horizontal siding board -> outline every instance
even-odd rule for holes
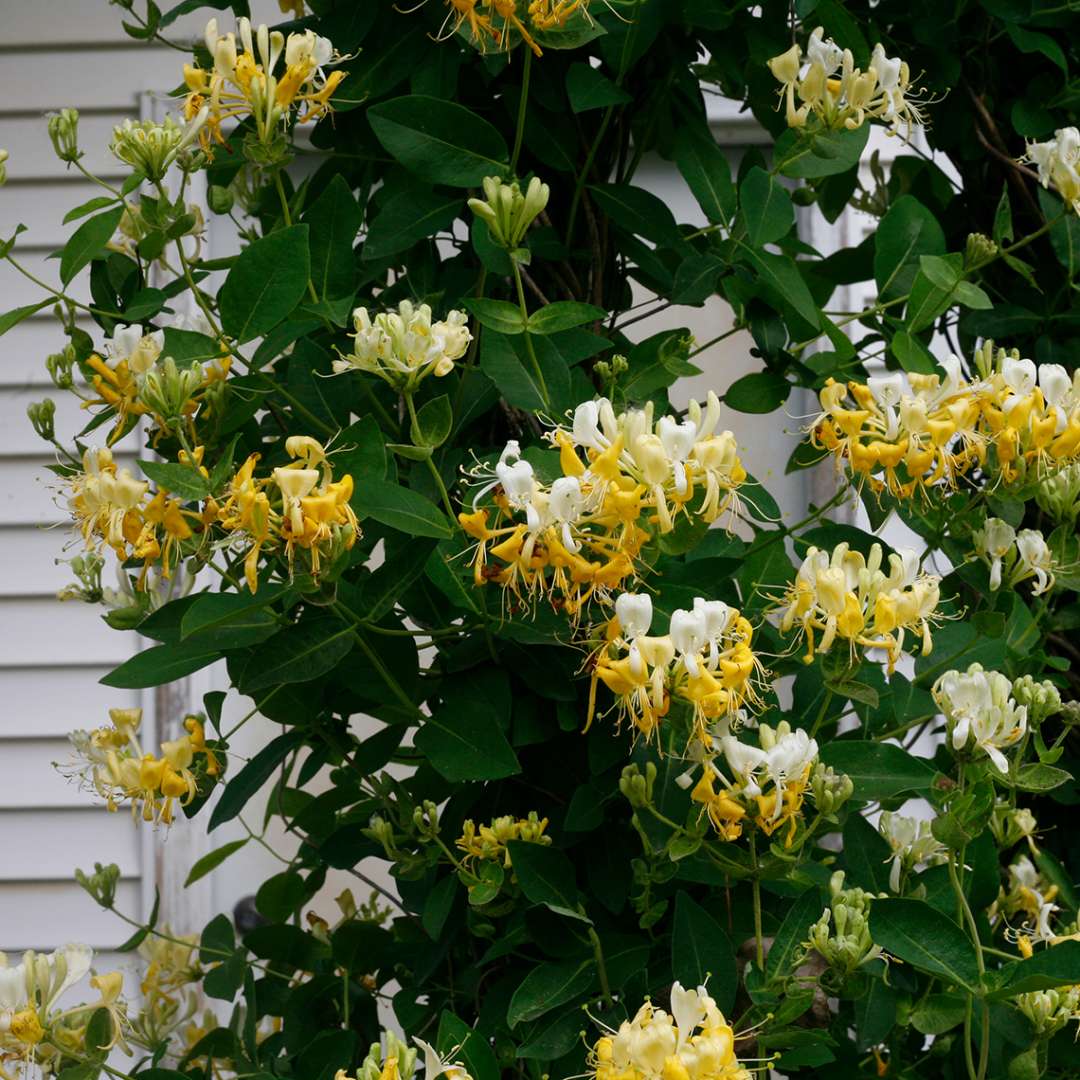
[[[99,726],[106,721],[108,708],[136,708],[141,702],[140,691],[114,689],[100,685],[98,681],[111,669],[106,666],[45,666],[4,671],[0,679],[6,707],[0,711],[0,740],[35,738],[65,738],[73,728]],[[1,742],[0,757],[11,743]],[[136,641],[134,635],[126,639],[118,633],[119,640]],[[60,618],[67,609],[57,607]]]
[[[91,795],[85,795],[79,809],[5,809],[0,819],[9,842],[5,844],[5,857],[0,863],[0,889],[15,881],[69,881],[73,871],[73,859],[80,860],[88,870],[92,862],[117,863],[124,878],[137,878],[140,871],[140,822],[135,821],[126,809],[111,814],[104,807],[91,804]]]
[[[107,195],[103,190],[90,182],[79,178],[78,183],[53,180],[14,184],[10,183],[0,190],[0,221],[25,223],[28,229],[16,239],[15,251],[19,252],[28,248],[50,251],[62,247],[86,218],[63,224],[64,217],[70,209],[98,196]]]
[[[60,393],[53,384],[46,368],[46,358],[52,353],[60,351],[68,340],[60,324],[53,316],[50,309],[46,308],[37,316],[24,320],[0,339],[0,388],[21,388],[38,387],[48,391],[55,399]],[[91,334],[96,344],[101,345],[104,332],[86,315],[76,320],[77,326]]]
[[[46,397],[52,398],[56,406],[55,429],[61,442],[70,446],[72,436],[86,426],[98,411],[82,409],[80,400],[72,393],[44,387],[36,387],[30,390],[0,389],[0,431],[4,431],[3,457],[34,457],[51,451],[51,446],[36,434],[27,415],[27,406]],[[113,453],[118,456],[124,453],[133,454],[139,452],[141,437],[130,431],[125,437],[113,445]],[[113,419],[90,437],[100,443],[107,439],[116,423]]]
[[[0,267],[0,293],[5,311],[49,299],[50,294],[11,265],[6,262]],[[59,259],[47,257],[51,252],[35,251],[24,251],[17,259],[25,271],[32,275],[51,289],[61,292],[59,273]],[[88,304],[90,300],[89,281],[89,271],[82,271],[66,289],[66,295],[78,302]],[[10,221],[8,230],[15,224]],[[11,234],[5,229],[5,235]],[[5,337],[0,343],[6,343]]]
[[[114,949],[130,936],[131,928],[114,914],[98,906],[73,879],[69,882],[11,882],[0,888],[0,924],[3,928],[0,948],[12,954],[30,948],[49,950],[64,942],[75,939],[96,949]],[[135,881],[121,881],[117,889],[116,908],[130,917],[145,917],[141,902],[141,884]],[[74,865],[92,872],[92,856],[73,852]]]
[[[9,187],[0,192],[0,207],[8,199],[8,191],[24,181],[65,177],[83,182],[82,174],[73,166],[69,166],[57,157],[48,134],[47,121],[43,115],[29,116],[9,116],[0,111],[0,145],[8,149],[11,156],[8,162]],[[79,122],[79,145],[84,154],[82,165],[96,175],[115,174],[125,169],[108,149],[114,127],[126,117],[135,117],[134,105],[111,113],[82,115]],[[9,220],[5,212],[4,221]],[[70,205],[76,205],[74,198]]]
[[[0,679],[6,675],[5,669],[33,666],[79,665],[112,666],[118,664],[131,654],[134,638],[109,628],[101,619],[101,609],[95,606],[74,602],[62,605],[53,598],[0,599],[0,624],[10,629],[0,663]]]

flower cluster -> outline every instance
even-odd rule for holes
[[[830,896],[829,905],[816,923],[812,925],[805,947],[814,949],[842,978],[848,977],[860,966],[880,956],[881,948],[873,943],[869,928],[869,912],[874,895],[856,887],[844,888],[844,870],[833,872],[829,885]]]
[[[418,1054],[416,1049],[410,1047],[392,1032],[387,1031],[384,1038],[386,1046],[385,1053],[379,1043],[372,1044],[355,1077],[349,1077],[343,1068],[336,1071],[334,1080],[409,1080],[413,1075]],[[436,1080],[444,1075],[449,1080],[470,1080],[469,1074],[463,1065],[452,1060],[456,1050],[445,1057],[439,1055],[438,1051],[424,1040],[414,1037],[413,1041],[424,1054],[424,1080]]]
[[[160,742],[161,756],[144,751],[137,736],[142,720],[142,709],[109,709],[111,725],[90,731],[76,730],[69,737],[78,758],[66,771],[105,800],[109,811],[116,811],[120,803],[129,802],[133,814],[155,823],[171,824],[176,803],[182,806],[191,802],[199,792],[199,776],[216,777],[221,773],[221,765],[214,751],[206,743],[203,724],[197,717],[189,716],[184,723],[186,733],[176,740]]]
[[[932,835],[931,821],[884,811],[879,818],[878,829],[892,851],[889,885],[893,892],[900,893],[903,879],[916,868],[945,863],[947,855],[945,845]]]
[[[1056,562],[1042,533],[1033,529],[1016,530],[1004,520],[989,516],[981,527],[972,533],[975,552],[990,568],[990,589],[995,592],[1004,583],[1010,588],[1034,576],[1036,580],[1032,595],[1040,595],[1054,587]]]
[[[934,700],[946,718],[949,741],[954,750],[961,751],[969,746],[987,755],[1001,774],[1008,773],[1008,761],[1002,751],[1016,745],[1028,731],[1026,706],[1016,704],[1011,695],[1012,682],[999,672],[985,671],[980,664],[974,663],[963,673],[953,670],[941,675],[933,689]]]
[[[90,1018],[99,1009],[104,1008],[108,1013],[111,1031],[109,1046],[122,1042],[122,1029],[126,1016],[126,1006],[121,999],[122,975],[118,972],[90,977],[90,986],[101,994],[99,1000],[74,1007],[58,1008],[59,998],[89,974],[93,953],[87,945],[69,944],[49,954],[27,951],[19,963],[9,966],[6,954],[0,953],[0,1069],[7,1075],[6,1061],[32,1062],[43,1075],[60,1071],[64,1062],[73,1063],[71,1055],[80,1056],[86,1051],[85,1038]]]
[[[519,248],[530,226],[547,205],[550,193],[549,186],[534,175],[523,195],[517,182],[506,183],[498,177],[485,177],[483,181],[484,199],[472,198],[468,199],[468,206],[487,226],[493,241],[511,252]]]
[[[110,149],[117,158],[140,172],[150,181],[161,181],[169,168],[197,138],[210,113],[210,106],[204,105],[182,126],[168,115],[163,122],[126,120],[114,128]]]
[[[775,729],[764,723],[758,727],[758,747],[747,743],[730,734],[719,736],[720,755],[705,758],[702,776],[693,789],[691,798],[701,805],[720,837],[728,842],[739,839],[745,824],[752,824],[768,836],[786,827],[785,847],[790,847],[795,839],[803,805],[818,753],[818,743],[802,729],[792,729],[788,721],[781,721]],[[722,758],[730,777],[716,763]]]
[[[574,618],[594,595],[603,600],[637,576],[635,561],[654,532],[670,533],[679,515],[709,523],[737,505],[737,489],[746,479],[731,431],[715,433],[721,406],[712,392],[705,407],[691,401],[685,422],[666,415],[654,423],[652,406],[616,415],[608,399],[586,402],[575,408],[571,427],[556,427],[548,437],[558,448],[562,474],[549,485],[541,482],[516,441],[509,441],[494,466],[473,471],[484,484],[473,499],[473,511],[458,515],[465,532],[478,541],[473,561],[474,579],[478,585],[493,580],[526,605],[543,595]],[[488,492],[494,492],[495,517],[478,503]]]
[[[739,611],[722,602],[696,597],[692,609],[676,609],[671,615],[667,635],[649,636],[653,615],[652,599],[646,594],[621,593],[614,602],[615,613],[604,628],[604,643],[594,655],[593,681],[599,680],[614,694],[620,721],[626,719],[647,738],[654,733],[675,697],[693,706],[696,736],[707,745],[711,742],[707,722],[721,718],[725,726],[745,703],[758,704],[752,676],[762,668],[751,648],[752,627]]]
[[[1027,143],[1024,160],[1036,165],[1040,182],[1045,189],[1053,188],[1074,212],[1080,213],[1080,132],[1075,126],[1055,130],[1053,138],[1042,142]]]
[[[1048,1039],[1061,1030],[1072,1020],[1080,1021],[1080,984],[1030,992],[1019,995],[1014,999],[1019,1009],[1028,1018],[1040,1039]]]
[[[796,627],[807,640],[806,663],[812,662],[815,650],[827,652],[838,637],[846,641],[854,658],[856,646],[885,650],[890,674],[902,652],[907,631],[920,636],[923,656],[932,650],[931,626],[937,615],[940,577],[920,572],[917,554],[907,549],[889,555],[887,574],[881,567],[883,556],[880,544],[873,544],[868,560],[842,542],[832,552],[810,547],[785,598],[780,627],[785,634]]]
[[[812,426],[812,442],[834,454],[839,466],[845,462],[856,476],[901,498],[939,483],[951,486],[978,465],[1007,483],[1026,476],[1030,467],[1041,477],[1073,464],[1080,456],[1080,377],[1070,376],[1060,364],[1037,364],[993,347],[992,341],[978,350],[975,359],[980,379],[967,380],[956,357],[943,361],[945,376],[895,373],[842,384],[829,380],[819,396],[823,411]]]
[[[685,989],[676,981],[671,988],[671,1014],[646,1001],[631,1020],[623,1021],[617,1030],[609,1030],[595,1044],[589,1056],[589,1076],[595,1080],[735,1080],[750,1080],[751,1074],[736,1058],[734,1033],[705,987]]]
[[[414,305],[407,299],[399,303],[397,312],[379,312],[373,320],[364,306],[353,311],[353,350],[348,354],[340,354],[333,362],[334,373],[361,371],[376,374],[399,392],[412,392],[430,373],[439,378],[449,374],[457,360],[464,356],[472,339],[465,312],[451,309],[445,320],[432,322],[432,309],[426,304]]]
[[[230,369],[230,358],[226,356],[209,365],[195,363],[181,368],[170,356],[162,357],[165,339],[163,330],[145,330],[141,325],[117,326],[103,356],[92,354],[85,363],[91,372],[90,383],[98,397],[83,401],[83,409],[102,405],[116,413],[116,422],[107,442],[111,446],[128,431],[138,416],[151,415],[160,428],[172,428],[183,418],[189,423],[201,404],[214,394],[227,377]]]
[[[535,811],[531,811],[526,819],[515,819],[511,814],[495,818],[488,824],[482,824],[478,827],[472,819],[468,819],[463,823],[462,834],[456,841],[456,847],[463,852],[465,861],[499,861],[508,870],[511,866],[511,860],[507,845],[510,840],[549,845],[552,839],[545,833],[549,818],[539,818]]]
[[[283,550],[292,574],[298,549],[306,551],[310,574],[318,576],[323,559],[333,559],[354,545],[360,528],[349,502],[354,488],[349,474],[336,481],[323,445],[305,435],[286,438],[286,451],[294,460],[273,470],[270,477],[255,478],[259,454],[252,454],[233,474],[218,497],[207,497],[200,508],[191,509],[161,486],[151,495],[149,482],[135,477],[128,468],[118,468],[110,449],[94,448],[85,451],[82,470],[69,477],[69,509],[89,551],[96,554],[102,546],[111,548],[121,563],[133,558],[144,561],[138,587],[145,588],[150,568],[156,564],[167,579],[187,553],[185,542],[206,543],[213,529],[220,533],[217,541],[243,550],[245,579],[252,593],[257,590],[259,561],[264,551]],[[191,454],[180,450],[179,464],[192,469],[194,479],[209,483],[209,473],[202,463],[203,447],[196,447]]]
[[[914,93],[908,63],[900,59],[888,57],[880,43],[876,43],[866,72],[854,66],[854,59],[850,49],[842,49],[818,27],[809,36],[805,56],[798,44],[767,62],[772,74],[782,85],[780,93],[785,106],[788,127],[800,128],[805,126],[812,113],[825,128],[855,130],[868,119],[882,119],[895,132],[904,124],[910,137],[911,127],[923,123],[918,96]]]
[[[510,50],[518,38],[539,57],[543,52],[533,35],[538,32],[562,28],[576,13],[588,19],[588,0],[522,0],[523,11],[519,14],[518,0],[447,0],[449,10],[438,39],[443,40],[460,31],[467,30],[474,45],[484,52],[490,43],[500,50]]]
[[[1046,880],[1027,855],[1022,855],[1008,867],[1008,885],[1000,891],[995,906],[995,913],[1010,919],[1021,917],[1023,921],[1019,929],[1006,929],[1006,937],[1015,943],[1024,958],[1033,955],[1033,943],[1052,945],[1062,940],[1055,932],[1052,921],[1061,908],[1055,902],[1059,886]]]
[[[205,1005],[198,984],[204,974],[198,962],[199,939],[197,935],[176,935],[166,923],[159,933],[149,934],[139,947],[139,954],[145,965],[140,986],[142,998],[140,1011],[129,1017],[131,1028],[129,1036],[131,1042],[151,1050],[165,1045],[172,1036],[178,1033],[189,1036],[184,1040],[188,1047],[192,1046],[191,1034],[199,1030],[193,1021],[201,1006]]]
[[[268,147],[290,123],[295,111],[297,124],[315,121],[331,110],[330,100],[346,73],[340,70],[327,74],[324,67],[336,59],[331,42],[309,30],[285,35],[262,24],[253,30],[248,18],[239,18],[236,33],[219,33],[216,17],[207,22],[205,44],[214,64],[208,71],[194,65],[184,66],[184,80],[188,91],[183,114],[190,121],[202,115],[204,121],[199,135],[203,146],[209,152],[213,141],[225,143],[222,124],[226,119],[252,117],[258,142]],[[284,70],[278,71],[280,59],[284,58]]]

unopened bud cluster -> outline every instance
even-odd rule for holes
[[[1062,705],[1060,694],[1054,684],[1048,680],[1036,681],[1028,674],[1013,682],[1012,695],[1018,705],[1025,706],[1027,710],[1027,719],[1029,724],[1036,727],[1049,717],[1061,711]]]
[[[844,889],[844,871],[836,871],[830,880],[830,904],[811,928],[807,946],[818,952],[833,970],[845,977],[854,972],[860,965],[878,957],[881,951],[871,938],[869,927],[869,910],[874,895],[856,887]]]
[[[644,776],[637,764],[631,764],[624,767],[619,782],[619,790],[634,809],[642,809],[652,804],[654,784],[657,776],[657,767],[652,761],[646,762]]]
[[[52,399],[47,398],[40,402],[31,403],[27,408],[27,415],[36,434],[46,441],[51,442],[55,441],[55,428],[54,423],[56,406]]]
[[[81,870],[75,870],[75,878],[79,885],[103,908],[112,908],[115,902],[116,891],[120,878],[120,870],[117,864],[113,863],[105,865],[95,862],[93,874],[88,874]]]
[[[73,163],[83,156],[78,145],[78,132],[79,114],[77,110],[72,108],[65,108],[48,116],[48,133],[56,154],[61,161]]]
[[[1070,1021],[1080,1015],[1080,985],[1024,993],[1017,996],[1015,1001],[1020,1010],[1031,1022],[1040,1038],[1049,1038],[1065,1027]]]
[[[487,224],[493,240],[496,244],[511,251],[519,248],[527,231],[535,219],[546,207],[550,194],[548,185],[541,182],[538,177],[533,177],[523,194],[516,181],[507,183],[496,177],[486,177],[483,181],[484,199],[473,198],[468,201],[469,206],[477,216]]]
[[[851,778],[845,774],[835,772],[831,766],[827,766],[818,761],[811,775],[811,784],[815,805],[821,814],[828,816],[835,814],[851,797],[854,791],[854,784]]]
[[[1044,477],[1038,483],[1035,490],[1035,500],[1038,506],[1056,522],[1063,524],[1075,525],[1080,512],[1080,462],[1074,462],[1060,470]]]

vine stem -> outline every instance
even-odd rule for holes
[[[613,1006],[613,1001],[600,938],[594,927],[589,926],[588,936],[593,948],[594,957],[597,965],[602,994],[605,1004],[609,1008]]]
[[[756,848],[756,834],[751,832],[749,840],[749,849],[751,858],[752,878],[752,892],[756,953],[756,961],[759,971],[764,971],[764,946],[762,924],[762,912],[759,867]]]
[[[529,331],[525,328],[524,334],[526,350],[538,382],[541,395],[545,406],[549,411],[551,407],[550,397],[540,364],[535,352]],[[516,261],[511,259],[519,304],[523,322],[527,325],[528,317],[528,311],[520,271]]]
[[[521,151],[524,131],[527,114],[527,108],[533,52],[526,48],[524,57],[521,90],[517,119],[515,138],[509,169],[510,175],[515,175]]]
[[[964,1024],[965,1060],[970,1080],[984,1080],[988,1063],[989,1045],[989,1010],[985,1001],[982,1002],[979,1063],[976,1069],[971,1046],[971,1034],[973,1003],[973,995],[968,995]],[[960,910],[975,948],[977,966],[981,982],[985,969],[981,940],[975,920],[958,875],[955,854],[950,849],[947,864],[950,882],[955,893]]]
[[[423,459],[436,484],[452,526],[457,527],[458,523],[448,491],[440,473],[429,454]],[[421,446],[415,440],[421,436],[420,427],[412,393],[407,391],[403,394],[412,425],[412,436],[414,445]]]

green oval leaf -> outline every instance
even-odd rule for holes
[[[591,960],[540,963],[528,973],[512,995],[507,1011],[507,1024],[514,1028],[518,1023],[537,1019],[556,1007],[585,993],[592,985],[595,978],[595,966]]]
[[[309,230],[306,224],[292,226],[269,234],[247,247],[241,254],[227,276],[218,297],[223,329],[241,344],[270,331],[289,314],[306,294],[310,275]]]
[[[367,116],[376,136],[388,152],[403,165],[429,182],[464,187],[479,185],[486,176],[501,176],[508,170],[508,153],[505,141],[497,129],[467,108],[443,99],[419,95],[394,98],[370,107]]]
[[[794,209],[790,197],[776,177],[759,166],[754,166],[746,175],[739,188],[740,203],[747,227],[748,240],[755,247],[778,240],[789,232],[795,220]]]
[[[444,513],[423,496],[411,490],[389,482],[368,479],[356,488],[351,504],[360,517],[370,517],[385,525],[411,535],[446,539],[453,535],[454,527]]]
[[[60,262],[60,279],[64,286],[68,285],[78,272],[86,266],[94,257],[102,252],[118,226],[123,213],[123,207],[117,207],[86,220],[75,232],[67,242],[62,250]]]
[[[893,744],[851,740],[834,740],[821,748],[821,760],[827,765],[850,776],[855,786],[855,797],[861,800],[875,800],[892,797],[903,792],[928,790],[933,786],[936,773],[933,767],[925,760],[915,757]]]
[[[885,950],[916,968],[973,991],[979,986],[979,970],[974,946],[960,927],[949,918],[926,903],[907,899],[877,899],[870,906],[870,929],[873,940]]]
[[[249,692],[279,684],[311,681],[331,670],[353,647],[353,627],[331,618],[320,618],[296,624],[280,631],[257,650],[243,674],[243,690]]]
[[[607,313],[603,309],[590,304],[570,301],[561,301],[548,304],[531,314],[527,323],[528,332],[540,335],[551,334],[576,327],[588,322],[604,319]]]

